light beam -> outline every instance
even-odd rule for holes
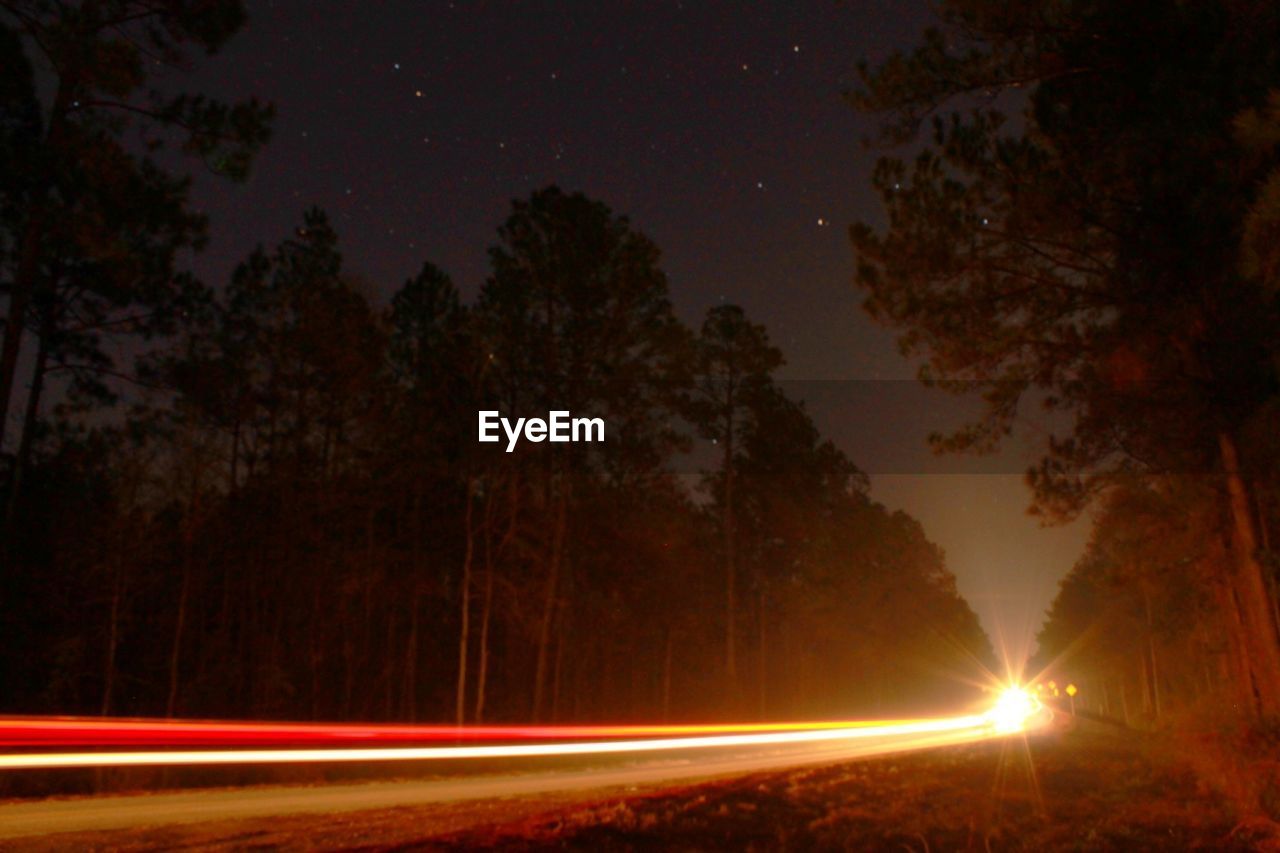
[[[1033,699],[1029,706],[1008,690],[988,713],[909,720],[666,726],[477,727],[417,726],[318,726],[299,724],[129,721],[29,720],[0,720],[0,739],[8,745],[32,747],[143,744],[169,747],[197,744],[340,743],[356,740],[479,741],[519,738],[530,742],[440,746],[338,747],[293,746],[289,748],[161,749],[134,751],[61,751],[0,754],[0,770],[90,767],[413,761],[487,758],[491,759],[643,753],[815,743],[865,742],[883,738],[887,751],[970,742],[1020,731],[1037,709]]]

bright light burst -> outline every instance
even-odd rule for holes
[[[988,713],[988,717],[998,732],[1007,733],[1022,731],[1026,726],[1027,721],[1040,710],[1040,703],[1024,688],[1014,685],[1006,688],[1000,693],[995,704]]]

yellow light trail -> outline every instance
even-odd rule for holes
[[[413,761],[460,759],[571,756],[638,753],[863,740],[882,738],[896,739],[891,749],[962,743],[1021,731],[1028,720],[1039,711],[1038,702],[1014,703],[1004,697],[991,712],[956,717],[882,722],[850,722],[825,728],[744,733],[740,727],[726,727],[739,733],[731,734],[613,740],[434,747],[252,749],[149,751],[20,753],[0,755],[0,770],[143,766]]]

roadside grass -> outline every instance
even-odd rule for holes
[[[1218,851],[1274,849],[1270,824],[1243,820],[1231,799],[1192,766],[1171,736],[1074,730],[785,771],[774,771],[719,781],[625,790],[520,796],[327,815],[300,815],[23,839],[22,850],[219,850],[228,849],[402,851],[471,850],[889,850],[898,851],[1211,850]]]
[[[569,811],[382,849],[429,850],[462,848],[624,850],[794,849],[799,850],[1254,850],[1265,840],[1241,831],[1228,801],[1198,781],[1189,766],[1168,762],[1131,737],[1074,732],[876,759],[847,764],[762,775],[598,803]]]

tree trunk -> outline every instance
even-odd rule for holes
[[[389,615],[387,621],[387,632],[385,640],[384,701],[383,719],[392,720],[395,716],[395,695],[394,691],[395,677],[395,643],[396,611],[392,611]]]
[[[1262,550],[1270,552],[1271,548],[1269,526],[1263,496],[1263,488],[1255,481],[1253,491]]]
[[[1244,644],[1244,631],[1237,590],[1230,582],[1231,568],[1225,565],[1231,560],[1231,553],[1225,534],[1218,546],[1220,550],[1209,563],[1222,566],[1211,580],[1211,586],[1223,624],[1226,645],[1225,680],[1233,689],[1241,706],[1246,708],[1251,705],[1251,692],[1248,686],[1250,681],[1246,650]]]
[[[1254,715],[1265,716],[1280,715],[1280,644],[1263,568],[1258,557],[1255,529],[1234,441],[1226,432],[1219,433],[1219,444],[1225,477],[1231,522],[1230,546],[1233,565],[1231,580],[1240,612],[1247,681],[1246,686]]]
[[[172,718],[175,712],[179,686],[179,673],[181,658],[182,640],[184,633],[191,575],[190,543],[187,543],[185,550],[180,591],[176,610],[175,625],[170,654],[168,680],[168,689],[165,714],[166,718]]]
[[[374,630],[375,608],[373,593],[375,579],[373,575],[367,574],[362,578],[363,598],[362,627],[360,637],[361,641],[357,661],[364,677],[365,686],[361,693],[361,703],[358,712],[360,718],[366,718],[372,709],[374,698],[373,690],[376,682],[371,672],[370,662],[374,646]],[[371,551],[366,561],[366,573],[373,564]]]
[[[556,500],[555,518],[550,551],[548,557],[548,576],[538,637],[532,715],[535,721],[541,719],[548,673],[550,645],[559,591],[561,566],[566,524],[567,500],[562,489]]]
[[[354,690],[355,670],[355,641],[352,624],[355,620],[354,614],[350,612],[349,606],[344,606],[343,611],[343,659],[344,665],[342,709],[343,719],[351,719]]]
[[[662,684],[662,696],[661,700],[662,714],[662,722],[667,722],[670,717],[672,671],[672,663],[674,640],[674,632],[669,625],[665,632]]]
[[[26,313],[36,289],[42,257],[49,200],[47,185],[36,193],[27,208],[27,219],[17,246],[17,260],[10,283],[8,307],[4,324],[3,342],[0,346],[0,449],[5,445],[9,410],[20,353]],[[55,151],[61,144],[67,115],[74,97],[77,75],[73,69],[62,69],[49,117],[43,146],[45,151]]]
[[[733,460],[734,426],[732,412],[734,401],[730,395],[726,422],[723,470],[724,482],[722,516],[722,529],[725,566],[726,602],[725,669],[730,693],[735,692],[737,676],[736,647],[736,540],[734,510],[734,471]]]
[[[17,507],[21,497],[22,479],[29,466],[35,431],[38,423],[39,411],[47,368],[49,341],[53,333],[51,313],[43,326],[39,340],[31,387],[26,404],[22,431],[6,498],[3,540],[6,548],[10,547],[13,528]]]
[[[761,720],[766,719],[767,663],[766,634],[766,599],[763,583],[758,591],[758,664],[759,668],[757,688],[758,715]]]
[[[485,708],[489,657],[489,641],[492,611],[493,589],[494,585],[493,568],[490,563],[486,568],[485,585],[484,589],[478,654],[474,721],[478,723],[482,721]]]
[[[122,526],[113,558],[115,564],[109,613],[107,638],[104,659],[104,684],[100,710],[102,716],[109,715],[112,705],[116,671],[116,656],[119,643],[120,623],[120,612],[125,591],[125,560],[123,547],[124,531]]]
[[[476,694],[473,716],[474,722],[480,722],[483,713],[488,672],[488,643],[491,620],[494,578],[494,552],[493,540],[494,514],[491,494],[487,494],[485,507],[483,560],[485,576],[482,598],[482,607],[477,665]]]
[[[18,261],[10,287],[7,315],[5,319],[3,343],[0,347],[0,448],[4,445],[7,434],[8,415],[28,308],[35,289],[39,268],[43,238],[46,201],[43,197],[36,200],[30,207],[26,226],[19,246]]]
[[[464,556],[460,589],[460,628],[455,706],[455,723],[460,726],[464,724],[467,689],[468,664],[470,641],[470,604],[471,580],[475,533],[474,528],[474,505],[473,494],[475,483],[474,478],[468,478],[466,490],[466,506],[464,514],[465,539]]]
[[[1152,705],[1156,719],[1161,716],[1161,701],[1159,685],[1159,679],[1150,596],[1150,592],[1144,584],[1143,590],[1146,618],[1147,650],[1150,676],[1149,683]]]
[[[415,586],[410,605],[410,622],[405,652],[405,663],[403,684],[405,713],[410,722],[417,722],[417,676],[419,609],[419,595],[415,579]]]
[[[558,607],[555,621],[556,629],[556,651],[552,671],[551,704],[551,720],[556,723],[560,720],[562,676],[567,636],[565,624],[567,618],[565,608]]]
[[[423,486],[420,478],[415,478],[411,505],[410,546],[411,569],[413,577],[413,588],[410,639],[406,652],[408,659],[406,666],[405,688],[408,699],[408,711],[410,719],[416,721],[418,713],[417,702],[418,697],[417,670],[420,642],[418,638],[422,589],[421,584],[424,571],[423,546]]]
[[[519,483],[513,472],[508,481],[509,513],[507,528],[495,551],[492,545],[492,536],[487,532],[485,540],[485,583],[481,618],[475,711],[474,719],[477,723],[483,721],[484,717],[488,680],[489,644],[492,617],[496,567],[495,560],[503,555],[516,533],[518,525]],[[492,531],[492,518],[487,528]]]
[[[1261,550],[1271,558],[1270,527],[1263,498],[1263,488],[1255,481],[1253,491],[1256,509],[1258,527],[1261,543]],[[1270,598],[1274,623],[1280,630],[1280,590],[1277,586],[1277,579],[1274,569],[1266,572],[1267,586]]]
[[[197,475],[193,475],[192,492],[189,498],[182,531],[183,544],[181,585],[176,609],[175,626],[169,661],[169,680],[165,714],[166,718],[172,718],[175,713],[178,692],[182,642],[187,614],[189,594],[194,558],[194,540],[195,526],[199,511],[199,484]]]
[[[237,491],[239,477],[238,472],[240,448],[241,420],[239,412],[237,412],[234,420],[231,439],[231,449],[229,469],[229,493],[233,494]]]
[[[1140,655],[1141,672],[1142,709],[1145,714],[1151,714],[1153,711],[1153,696],[1151,688],[1150,658],[1145,649],[1142,649]]]

